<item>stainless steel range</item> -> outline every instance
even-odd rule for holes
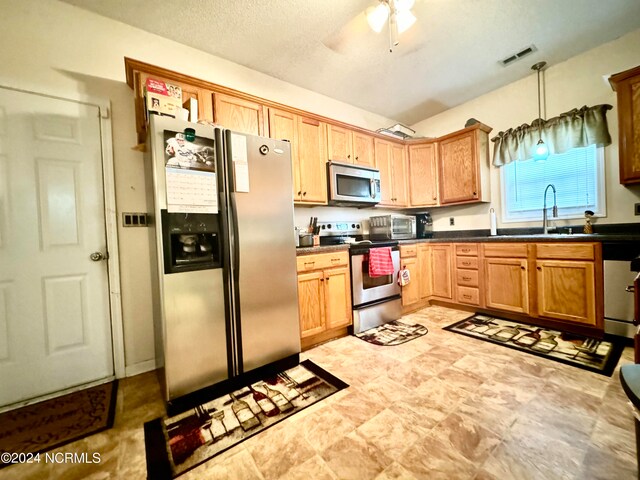
[[[400,254],[397,240],[387,242],[361,242],[350,245],[350,255],[354,333],[360,333],[371,328],[399,319],[402,314],[401,289],[397,282],[398,275],[400,268]],[[369,249],[377,247],[392,247],[392,260],[394,268],[394,274],[376,277],[369,276]]]

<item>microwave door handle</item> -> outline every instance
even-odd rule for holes
[[[371,198],[375,198],[376,192],[375,183],[375,179],[371,178],[370,181],[370,196]]]

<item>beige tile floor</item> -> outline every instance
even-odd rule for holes
[[[180,477],[184,479],[318,479],[480,479],[634,479],[637,475],[633,419],[618,378],[619,365],[632,362],[632,349],[626,349],[614,375],[610,378],[440,329],[469,314],[440,307],[431,307],[405,317],[405,321],[426,324],[431,331],[425,336],[397,347],[374,346],[351,336],[315,348],[302,354],[350,384],[349,388],[295,415]],[[146,473],[142,423],[163,414],[163,405],[154,373],[121,380],[114,428],[63,447],[57,451],[101,453],[100,464],[39,464],[11,466],[0,471],[0,479],[144,479]]]

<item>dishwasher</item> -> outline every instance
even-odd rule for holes
[[[637,243],[617,242],[603,242],[602,250],[603,260],[604,292],[604,333],[630,338],[634,338],[637,328],[633,325],[634,313],[634,301],[633,286],[637,272],[631,271],[631,261],[640,254],[640,247]]]

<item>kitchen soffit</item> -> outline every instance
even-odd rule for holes
[[[377,0],[269,0],[230,0],[177,2],[173,0],[112,0],[61,0],[68,3],[237,63],[277,78],[409,125],[530,75],[530,65],[542,59],[553,65],[640,27],[640,3],[636,0],[538,0],[534,2],[521,0],[417,0],[413,10],[418,20],[414,26],[401,35],[399,46],[389,53],[387,35],[373,33],[367,25],[364,10],[378,4]],[[518,50],[534,43],[539,50],[506,68],[497,63]]]

